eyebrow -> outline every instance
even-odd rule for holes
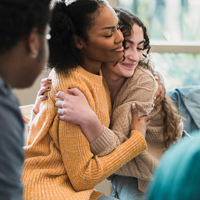
[[[115,26],[110,26],[112,27],[105,27],[100,30],[114,29],[115,29]]]
[[[124,40],[127,42],[131,44],[135,44],[130,40]],[[137,45],[144,43],[144,39],[143,41],[139,42]]]

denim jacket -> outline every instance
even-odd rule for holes
[[[200,128],[200,86],[187,86],[189,87],[184,87],[175,89],[174,91],[168,92],[167,93],[176,103],[177,104],[180,115],[185,118],[184,125],[184,130],[185,130],[189,133],[193,132],[191,131],[199,130]]]

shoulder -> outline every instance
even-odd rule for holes
[[[156,82],[155,79],[150,70],[146,69],[142,67],[138,66],[135,71],[134,76],[133,74],[132,79],[140,83],[145,81],[146,83],[147,81],[150,82],[155,83]]]
[[[146,90],[150,92],[156,92],[158,87],[157,81],[155,79],[150,70],[143,68],[139,66],[138,66],[135,71],[132,77],[128,78],[124,85],[128,90],[138,90],[142,89]]]

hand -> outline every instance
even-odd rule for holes
[[[132,117],[131,130],[136,130],[140,132],[143,136],[145,139],[146,135],[146,130],[149,123],[150,123],[151,115],[146,116],[142,117],[139,119],[138,120],[137,113],[137,109],[135,104],[133,102],[132,107]]]
[[[90,107],[86,98],[82,92],[78,89],[76,88],[72,88],[74,89],[67,89],[67,91],[73,95],[68,94],[64,92],[59,91],[56,95],[56,97],[61,99],[63,100],[58,100],[55,105],[59,108],[57,112],[60,116],[60,118],[61,120],[75,124],[82,125],[87,120],[88,114],[90,117],[90,113],[93,112]]]
[[[154,97],[154,100],[153,107],[158,105],[163,99],[164,98],[166,93],[166,89],[164,84],[164,80],[162,76],[158,72],[154,72],[154,76],[156,80],[158,83],[158,89]]]
[[[81,128],[88,141],[91,143],[97,139],[99,137],[100,137],[103,132],[104,129],[100,121],[95,113],[90,107],[87,100],[84,95],[79,89],[75,88],[71,89],[68,89],[69,94],[70,93],[74,95],[70,95],[64,92],[57,92],[56,97],[63,99],[61,100],[56,101],[56,106],[59,107],[57,113],[60,115],[59,118],[64,121],[80,125]]]
[[[33,109],[34,113],[37,114],[39,113],[39,108],[42,101],[48,99],[48,96],[46,95],[44,95],[44,93],[50,91],[51,89],[51,87],[49,86],[47,86],[47,84],[51,84],[52,82],[52,80],[48,78],[45,78],[41,80],[41,86],[37,94],[35,102]]]

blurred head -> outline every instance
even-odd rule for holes
[[[48,48],[45,36],[48,32],[47,25],[49,21],[50,10],[49,9],[50,0],[34,0],[30,1],[24,0],[1,0],[0,5],[0,62],[8,64],[5,66],[1,66],[0,75],[6,79],[12,85],[10,86],[19,88],[23,87],[27,87],[31,85],[44,66],[47,61],[48,57]],[[14,66],[10,70],[10,75],[6,74],[6,68],[11,67],[9,66]],[[12,76],[12,82],[10,79],[8,76]],[[9,61],[5,60],[10,57]],[[12,75],[13,71],[14,75]]]
[[[118,19],[116,14],[112,8],[108,5],[107,1],[101,0],[77,0],[67,5],[63,1],[55,3],[52,12],[52,19],[50,24],[51,28],[51,38],[49,42],[50,46],[50,52],[49,67],[54,68],[58,73],[63,71],[67,72],[71,69],[75,68],[79,65],[83,67],[88,71],[96,74],[99,70],[102,62],[117,62],[123,57],[123,49],[122,45],[123,37],[121,32],[118,28]]]
[[[125,56],[123,61],[114,66],[113,64],[105,63],[103,67],[103,72],[111,74],[117,77],[127,78],[132,76],[138,64],[142,63],[144,58],[146,57],[150,50],[149,39],[146,28],[139,18],[135,15],[123,9],[115,9],[119,19],[119,23],[121,27],[121,30],[124,36],[124,44],[126,48],[124,56]]]

